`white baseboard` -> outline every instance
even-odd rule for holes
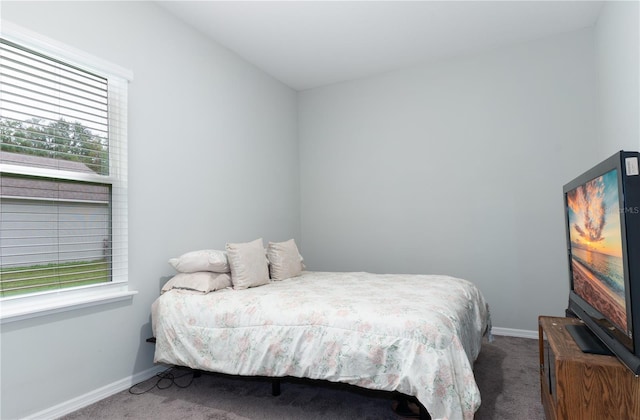
[[[539,338],[538,331],[526,330],[506,328],[492,327],[492,334],[495,335],[515,337],[524,338],[537,339]]]
[[[125,378],[57,405],[25,417],[23,419],[36,420],[57,418],[66,415],[110,396],[127,389],[136,384],[152,377],[158,373],[167,369],[167,366],[160,365]]]

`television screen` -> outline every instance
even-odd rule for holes
[[[566,327],[581,350],[588,353],[613,354],[636,375],[640,375],[640,169],[638,152],[620,151],[564,185],[565,223],[570,280],[569,303],[566,314],[582,319],[583,323]]]
[[[566,198],[568,215],[572,279],[574,292],[605,316],[610,322],[627,335],[629,335],[625,299],[625,286],[622,235],[620,216],[618,185],[618,171],[614,169],[602,175],[588,181],[567,192]]]

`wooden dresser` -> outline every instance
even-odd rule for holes
[[[541,397],[547,420],[640,420],[640,380],[616,358],[612,356],[596,355],[583,353],[565,328],[569,324],[581,324],[578,319],[539,316],[539,342]]]

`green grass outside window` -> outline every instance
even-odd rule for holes
[[[67,288],[106,282],[110,281],[108,262],[102,260],[80,261],[59,264],[36,265],[24,267],[3,268],[0,272],[0,297],[5,297],[37,292]]]

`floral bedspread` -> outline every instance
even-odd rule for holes
[[[282,377],[289,376],[343,382],[366,388],[399,392],[417,397],[434,419],[472,419],[482,400],[474,378],[473,364],[480,351],[483,335],[490,325],[487,305],[481,293],[471,282],[453,277],[432,275],[382,275],[367,273],[304,272],[302,276],[244,290],[225,289],[204,295],[175,290],[165,293],[154,302],[152,312],[154,335],[156,339],[155,362],[184,366],[210,371],[238,375]]]

